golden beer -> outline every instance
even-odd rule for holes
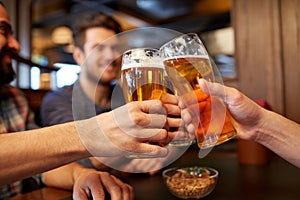
[[[130,68],[124,69],[122,71],[122,81],[125,98],[127,102],[135,101],[139,101],[155,99],[160,99],[163,93],[167,92],[164,85],[164,72],[163,68],[159,67],[150,67],[138,66],[140,67],[135,66]]]
[[[161,99],[161,97],[166,91],[164,84],[164,67],[161,59],[159,55],[159,51],[157,49],[147,48],[138,48],[126,51],[123,55],[122,61],[121,78],[124,96],[127,103],[134,101],[140,101],[157,99]],[[150,154],[137,154],[133,153],[126,157],[133,158],[145,158],[154,157]],[[159,143],[159,145],[164,146],[165,144]]]
[[[226,107],[222,101],[215,97],[212,97],[201,90],[199,84],[199,79],[204,78],[209,81],[214,81],[213,71],[208,56],[204,55],[186,55],[184,56],[178,56],[164,59],[165,69],[169,77],[176,88],[182,91],[188,91],[191,86],[195,97],[194,103],[190,98],[188,101],[197,106],[198,109],[194,109],[194,112],[200,112],[198,129],[196,135],[199,148],[206,148],[220,144],[236,136],[236,132],[230,120],[231,117]],[[218,109],[223,106],[224,110]],[[184,94],[180,95],[184,98]]]

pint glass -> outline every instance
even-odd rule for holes
[[[166,90],[164,84],[164,69],[159,53],[158,49],[144,48],[138,48],[136,49],[128,50],[123,54],[122,65],[122,70],[121,74],[122,80],[123,90],[126,102],[147,100],[156,99],[160,99],[162,95]]]
[[[204,93],[201,89],[198,82],[201,77],[209,81],[214,82],[214,75],[208,53],[197,34],[191,33],[190,34],[186,34],[176,38],[167,43],[160,48],[160,53],[164,60],[164,66],[169,78],[178,92],[177,92],[182,98],[187,107],[192,111],[194,120],[197,119],[198,127],[197,132],[195,133],[199,148],[209,148],[222,143],[236,136],[236,132],[231,122],[231,117],[223,101],[217,97],[214,97]]]
[[[161,99],[161,96],[166,92],[166,88],[164,82],[164,67],[158,49],[148,48],[137,48],[126,51],[123,55],[122,62],[121,78],[123,90],[126,102],[139,101],[157,99]],[[146,154],[131,154],[126,157],[135,158],[144,158],[153,157],[153,156]]]

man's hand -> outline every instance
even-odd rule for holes
[[[133,188],[129,185],[123,182],[119,179],[112,175],[106,172],[97,171],[93,169],[82,168],[74,172],[73,200],[87,200],[91,199],[96,200],[105,200],[105,189],[110,195],[110,199],[115,200],[121,200],[119,199],[128,200],[133,200],[134,198]]]

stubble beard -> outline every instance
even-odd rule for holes
[[[5,64],[4,61],[4,56],[7,56],[6,52],[5,54],[5,49],[1,49],[0,52],[0,85],[3,85],[8,84],[13,81],[16,75],[11,63]]]
[[[94,74],[88,73],[87,76],[88,80],[91,80],[95,85],[100,86],[109,86],[111,83],[111,81],[109,81],[101,79],[101,76],[100,78],[95,76]]]

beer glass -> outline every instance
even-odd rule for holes
[[[126,102],[147,100],[156,99],[160,99],[162,95],[166,90],[164,84],[164,67],[161,59],[159,55],[159,50],[150,48],[137,48],[126,51],[123,55],[122,62],[122,67],[121,78]]]
[[[163,45],[160,49],[160,53],[163,59],[164,66],[169,78],[177,91],[177,93],[183,101],[185,105],[191,112],[194,120],[199,125],[195,134],[199,148],[206,149],[225,142],[235,137],[236,135],[236,131],[231,122],[231,116],[224,103],[221,99],[204,93],[201,89],[198,82],[201,77],[209,81],[213,82],[215,81],[214,72],[207,52],[203,44],[196,33],[190,33],[178,37]]]
[[[124,95],[126,102],[139,101],[155,99],[161,99],[162,94],[166,92],[166,88],[164,82],[164,67],[158,49],[150,48],[137,48],[126,51],[123,55],[122,60],[121,78],[123,90]],[[146,154],[131,154],[126,157],[135,158],[144,158],[153,157],[153,156]]]

